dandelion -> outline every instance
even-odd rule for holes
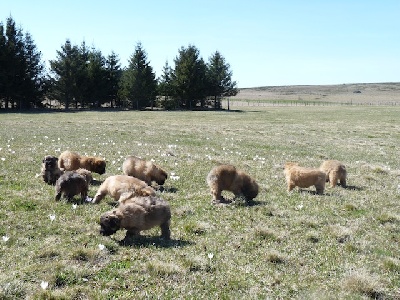
[[[103,251],[105,249],[105,245],[101,244],[98,245],[98,246],[101,251]]]
[[[54,214],[50,214],[49,217],[51,221],[54,221],[56,217]]]
[[[9,237],[5,235],[6,236],[2,236],[2,240],[5,242],[7,242],[9,239]]]
[[[48,282],[46,281],[42,281],[40,285],[43,290],[46,290],[48,287]]]

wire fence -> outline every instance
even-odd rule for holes
[[[293,100],[239,100],[223,99],[221,102],[223,108],[227,109],[231,107],[257,107],[280,106],[400,106],[400,101],[387,101],[365,102],[361,102],[359,101],[355,102],[351,101],[345,102],[333,102],[315,101]]]

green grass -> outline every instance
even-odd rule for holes
[[[249,107],[242,111],[218,112],[175,112],[149,111],[0,114],[0,238],[0,253],[0,299],[138,299],[151,298],[174,299],[363,299],[373,298],[396,299],[400,296],[400,208],[400,162],[398,148],[400,141],[400,107],[301,106],[297,107]],[[159,240],[160,229],[156,228],[143,232],[142,237],[129,245],[123,245],[124,231],[119,231],[112,237],[100,236],[98,221],[101,214],[113,207],[110,197],[98,205],[83,204],[73,208],[72,203],[54,200],[54,187],[48,185],[35,175],[40,172],[41,161],[46,154],[58,155],[67,148],[83,154],[103,156],[107,161],[107,173],[101,176],[94,174],[95,179],[102,181],[108,176],[121,173],[122,162],[127,155],[136,154],[148,160],[152,159],[180,179],[167,179],[162,197],[169,201],[172,211],[171,242]],[[240,198],[227,206],[213,206],[205,178],[211,168],[220,162],[233,164],[255,177],[262,188],[254,206],[246,206]],[[328,188],[323,196],[314,195],[313,188],[288,193],[282,170],[285,161],[298,161],[302,166],[318,167],[323,159],[339,159],[347,166],[349,188]],[[89,196],[93,197],[98,186],[90,186]],[[41,281],[49,282],[46,291],[41,288]]]

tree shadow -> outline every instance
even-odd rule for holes
[[[195,244],[194,242],[177,239],[173,239],[167,240],[163,238],[155,236],[134,236],[134,237],[126,235],[124,239],[119,241],[115,240],[120,246],[129,247],[133,247],[137,248],[144,247],[154,246],[157,248],[175,248],[187,246]]]

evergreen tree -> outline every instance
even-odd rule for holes
[[[30,34],[26,32],[24,42],[24,46],[25,54],[24,52],[26,70],[25,75],[23,89],[23,107],[28,108],[32,106],[40,106],[47,88],[46,79],[45,68],[44,64],[41,59],[41,52],[38,51],[36,46]]]
[[[110,106],[113,107],[115,106],[120,107],[122,104],[120,100],[119,93],[119,87],[122,75],[122,70],[120,65],[118,56],[113,52],[107,57],[105,65],[106,73],[106,82],[107,80],[106,89],[106,100],[110,102]]]
[[[19,87],[23,86],[23,82],[25,78],[25,69],[26,71],[24,56],[24,50],[23,37],[22,30],[16,28],[14,20],[10,16],[7,20],[6,31],[6,52],[5,73],[6,75],[4,87],[5,89],[5,107],[8,108],[10,103],[12,108],[15,108],[17,104],[22,104],[22,98],[23,96]]]
[[[161,107],[165,108],[166,109],[176,109],[178,104],[177,104],[175,99],[173,97],[172,99],[173,93],[173,81],[172,83],[173,76],[173,71],[171,67],[169,65],[167,60],[162,70],[162,74],[158,80],[158,94],[162,97],[160,103]]]
[[[128,100],[132,109],[141,109],[149,106],[153,107],[156,96],[157,83],[155,78],[155,74],[147,59],[147,55],[142,47],[141,43],[138,43],[133,54],[130,58],[128,67],[123,74],[123,94]]]
[[[6,65],[7,61],[6,40],[3,23],[0,22],[0,109],[3,106],[6,94],[5,93],[5,87],[7,75],[6,70]]]
[[[214,108],[221,108],[221,102],[220,104],[221,97],[225,97],[232,96],[236,95],[238,91],[236,86],[236,82],[232,80],[232,72],[229,64],[225,62],[225,58],[217,51],[210,57],[207,67],[208,92],[209,96],[212,96],[214,100]]]
[[[79,50],[77,46],[72,46],[72,44],[68,38],[65,43],[61,48],[61,51],[57,51],[57,56],[56,60],[50,60],[51,71],[53,75],[52,80],[51,92],[50,96],[60,101],[60,103],[64,104],[66,110],[68,110],[72,102],[77,96],[76,87],[77,59],[79,55]]]
[[[100,107],[107,99],[107,74],[105,66],[106,62],[100,50],[93,49],[88,53],[87,74],[87,84],[86,89],[87,93],[86,98],[91,105],[95,107]]]
[[[188,109],[193,109],[199,102],[202,108],[206,97],[206,90],[207,86],[206,77],[206,66],[199,54],[199,50],[193,45],[191,45],[187,48],[181,47],[178,55],[175,60],[175,67],[173,79],[173,84],[175,92],[175,96],[182,106]]]

